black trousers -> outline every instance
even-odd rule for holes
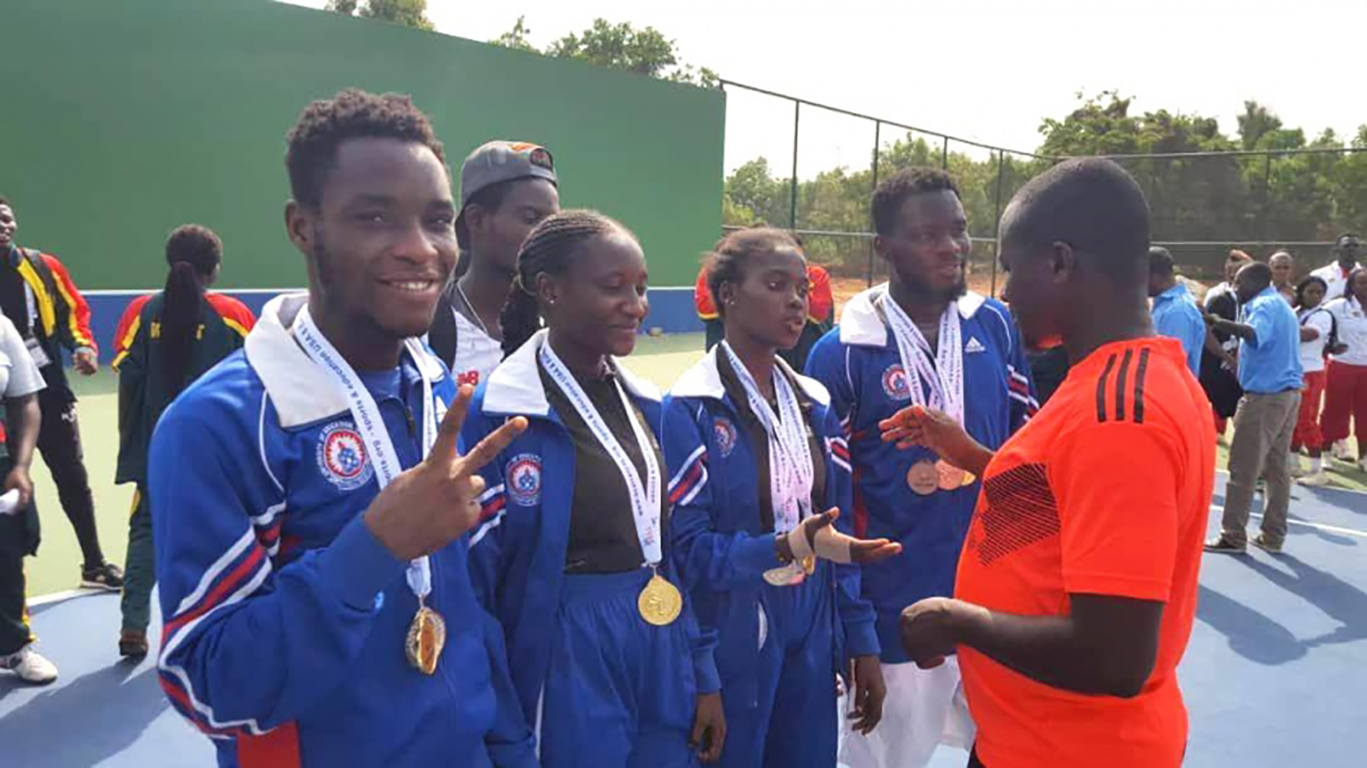
[[[93,497],[87,471],[84,465],[75,401],[70,392],[56,387],[50,387],[41,391],[38,396],[42,419],[37,444],[37,448],[49,470],[57,489],[60,502],[74,530],[87,568],[105,563],[98,536],[95,520]]]
[[[23,558],[36,552],[39,532],[36,510],[31,502],[27,509],[18,510],[13,514],[0,515],[0,656],[12,654],[33,641],[26,608],[26,588]],[[0,458],[0,480],[7,476],[11,466],[9,458]]]

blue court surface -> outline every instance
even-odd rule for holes
[[[1199,614],[1180,677],[1191,715],[1191,737],[1187,765],[1196,768],[1260,766],[1361,766],[1360,735],[1349,730],[1367,721],[1367,494],[1297,487],[1294,492],[1291,527],[1284,554],[1275,557],[1253,549],[1247,556],[1207,555],[1203,564]],[[0,765],[54,768],[148,768],[214,765],[211,745],[177,717],[162,696],[151,661],[132,666],[117,661],[118,597],[95,594],[39,605],[33,611],[42,651],[61,667],[61,680],[45,689],[21,686],[6,674],[0,677]],[[941,749],[932,768],[963,766],[966,756],[962,751]],[[1210,526],[1216,531],[1224,476],[1220,477]]]

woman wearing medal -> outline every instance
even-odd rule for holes
[[[799,340],[807,310],[808,279],[805,260],[792,238],[779,230],[757,229],[729,234],[711,257],[708,282],[725,327],[725,339],[675,384],[664,404],[665,453],[669,469],[670,533],[676,562],[703,629],[718,636],[716,656],[729,735],[720,763],[729,766],[831,767],[836,761],[837,731],[836,674],[851,675],[854,728],[870,732],[880,720],[884,690],[872,606],[860,597],[858,564],[898,555],[901,546],[883,539],[867,541],[847,537],[839,510],[851,508],[848,448],[824,386],[795,372],[777,356]]]
[[[726,733],[710,639],[702,637],[678,587],[666,546],[665,469],[658,445],[660,402],[654,387],[621,368],[614,357],[630,354],[647,311],[645,258],[634,236],[617,222],[590,211],[566,211],[542,221],[521,248],[514,285],[501,319],[507,357],[477,392],[463,436],[472,445],[512,417],[527,416],[531,426],[483,470],[489,489],[482,498],[485,523],[472,535],[471,568],[477,591],[504,628],[513,681],[526,718],[540,734],[540,759],[544,768],[671,768],[716,760]]]

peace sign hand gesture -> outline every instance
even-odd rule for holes
[[[487,436],[467,454],[461,455],[457,448],[457,440],[462,428],[473,390],[469,385],[460,388],[458,395],[443,419],[432,451],[422,462],[396,477],[374,500],[364,514],[364,522],[376,538],[397,558],[407,560],[429,554],[446,546],[478,523],[480,511],[478,499],[485,488],[485,481],[477,472],[527,428],[527,419],[516,416]]]

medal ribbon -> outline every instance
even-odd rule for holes
[[[744,388],[750,408],[764,428],[768,441],[770,488],[776,533],[787,533],[797,526],[800,520],[811,514],[811,497],[814,480],[814,468],[803,416],[796,393],[785,375],[775,368],[773,379],[779,414],[775,413],[766,399],[761,396],[757,383],[726,340],[720,344]]]
[[[960,319],[956,302],[950,302],[941,317],[936,358],[932,363],[930,343],[896,302],[885,292],[880,303],[884,315],[893,333],[906,376],[913,403],[941,410],[962,425],[964,421],[964,377]],[[929,402],[925,396],[922,381],[930,386]]]
[[[300,309],[292,328],[293,334],[309,357],[338,387],[346,399],[353,419],[375,471],[375,479],[381,490],[396,478],[403,470],[374,398],[361,382],[351,367],[317,328],[306,305]],[[423,429],[422,457],[426,457],[435,443],[437,430],[435,404],[430,380],[422,375]],[[406,572],[407,584],[421,603],[430,594],[432,586],[429,558],[424,556],[410,561]],[[425,352],[415,339],[406,339],[405,347],[416,362]]]
[[[629,493],[637,535],[647,566],[656,567],[662,559],[661,526],[661,472],[653,446],[648,435],[636,415],[636,409],[615,376],[612,382],[621,400],[643,458],[647,476],[643,482],[630,458],[579,384],[553,350],[548,341],[543,341],[539,355],[540,361],[553,381],[562,391],[603,448],[617,466]]]

